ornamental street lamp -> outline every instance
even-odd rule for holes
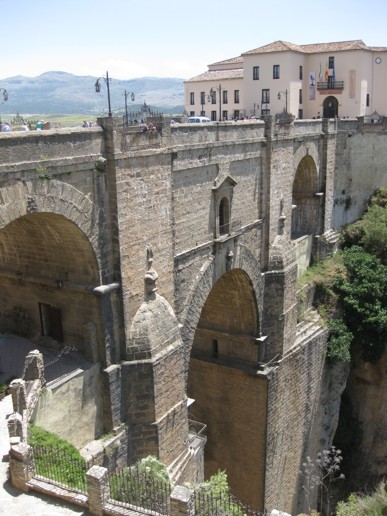
[[[220,92],[219,93],[219,120],[220,122],[222,118],[221,114],[222,108],[222,100],[221,95],[222,87],[220,83],[219,86],[214,88],[215,89],[211,88],[209,96],[209,100],[212,99],[210,100],[214,103],[216,103],[216,91]],[[215,102],[214,100],[215,97]]]
[[[3,100],[4,102],[8,101],[8,93],[6,89],[2,88],[0,88],[1,93],[2,91]],[[1,115],[0,117],[0,128],[1,126]]]
[[[100,79],[104,79],[104,82],[105,80],[107,86],[108,106],[108,116],[111,117],[112,117],[111,105],[110,92],[109,81],[112,79],[109,79],[108,72],[107,70],[106,75],[106,77],[102,77],[98,78],[95,84],[95,90],[98,94],[101,90],[101,86]]]
[[[0,91],[2,91],[3,101],[8,101],[8,93],[6,89],[2,88],[0,88]]]
[[[125,98],[125,125],[128,126],[128,114],[127,97],[130,95],[132,102],[135,100],[135,94],[132,92],[130,93],[125,90],[124,94]]]
[[[281,91],[282,92],[278,92],[278,97],[277,95],[278,100],[281,100],[281,93],[285,95],[285,113],[289,112],[288,111],[287,106],[288,108],[288,91],[286,88],[285,92]]]

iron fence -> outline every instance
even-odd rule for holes
[[[66,451],[56,446],[51,446],[31,445],[34,459],[35,469],[35,478],[41,479],[62,487],[85,494],[87,493],[86,473],[89,467],[85,460],[71,457]]]
[[[195,516],[265,516],[266,512],[261,512],[254,509],[248,505],[244,504],[229,492],[222,492],[215,494],[198,489],[195,493],[194,497],[195,501]]]
[[[110,475],[109,480],[109,491],[110,497],[109,502],[125,507],[138,507],[148,510],[147,514],[162,515],[170,515],[170,502],[171,486],[168,481],[155,478],[155,475],[147,471],[139,465],[135,465],[130,467],[124,468],[118,472]]]

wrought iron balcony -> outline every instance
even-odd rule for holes
[[[325,82],[317,82],[317,90],[343,90],[344,88],[344,81],[329,81]]]

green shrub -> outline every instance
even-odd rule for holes
[[[336,516],[381,516],[387,515],[387,493],[386,489],[387,485],[382,481],[377,487],[374,493],[367,495],[359,495],[351,494],[346,501],[339,502],[336,507]]]
[[[337,275],[334,280],[334,286],[339,294],[344,313],[344,320],[349,330],[362,347],[364,361],[375,363],[379,360],[384,351],[385,341],[385,333],[387,329],[387,267],[375,256],[368,253],[362,248],[357,245],[343,251],[343,258],[347,273],[346,275]]]
[[[137,462],[134,466],[123,468],[119,474],[110,476],[110,495],[112,499],[146,508],[158,508],[161,513],[165,503],[166,495],[169,497],[172,485],[168,473],[166,466],[160,462],[157,458],[151,455]]]
[[[350,351],[350,347],[353,340],[353,336],[343,321],[339,319],[332,319],[328,321],[329,336],[328,341],[327,358],[344,362],[349,362],[351,358]]]
[[[340,243],[342,248],[352,247],[354,245],[363,247],[368,252],[377,256],[385,265],[387,262],[387,188],[381,188],[374,193],[369,202],[365,213],[361,220],[347,226],[342,231],[340,237]]]

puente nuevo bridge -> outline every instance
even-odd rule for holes
[[[339,228],[361,216],[367,198],[386,181],[387,124],[365,124],[364,119],[295,121],[289,115],[235,123],[177,124],[156,120],[157,133],[143,133],[139,127],[121,127],[111,118],[100,119],[97,128],[0,134],[0,332],[31,341],[31,349],[71,350],[83,366],[63,379],[48,382],[40,394],[33,416],[35,422],[69,440],[90,455],[99,436],[114,433],[118,443],[110,460],[122,465],[154,453],[166,466],[176,484],[200,481],[219,470],[226,470],[231,488],[237,497],[260,510],[277,508],[292,514],[301,506],[299,468],[306,455],[314,455],[320,448],[323,409],[319,402],[328,334],[312,309],[309,316],[299,321],[296,281],[311,263],[334,251]]]

